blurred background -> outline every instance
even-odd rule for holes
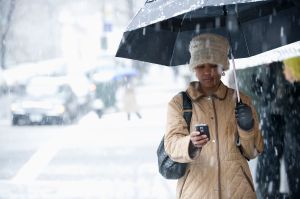
[[[177,93],[184,90],[193,77],[187,66],[168,67],[114,57],[124,31],[132,18],[144,4],[144,0],[43,0],[0,0],[0,199],[93,199],[97,198],[112,199],[127,198],[160,199],[175,198],[176,181],[163,179],[158,172],[156,150],[164,133],[167,103]],[[237,61],[241,90],[252,96],[261,116],[270,108],[262,100],[271,98],[275,81],[272,79],[274,72],[269,65],[271,61],[264,61],[263,57],[251,59],[251,64]],[[233,88],[232,71],[228,71],[222,81]],[[280,189],[283,193],[287,192],[284,171],[275,174],[282,177]],[[248,162],[255,178],[257,159]],[[300,49],[298,44],[292,51],[299,55]],[[274,67],[281,71],[282,63],[277,62]],[[261,122],[269,123],[269,119],[263,116]],[[264,98],[260,96],[265,91]],[[263,166],[269,167],[267,163]]]
[[[183,89],[190,76],[185,67],[173,69],[114,57],[127,25],[145,1],[138,0],[63,0],[48,0],[44,1],[34,0],[0,0],[0,144],[0,198],[7,199],[24,198],[29,199],[106,198],[175,198],[175,181],[166,181],[157,172],[156,149],[164,132],[166,106],[169,99]]]

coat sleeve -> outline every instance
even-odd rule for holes
[[[181,95],[177,95],[169,102],[167,112],[167,120],[165,136],[165,141],[164,141],[166,153],[168,154],[173,161],[184,163],[192,162],[193,160],[189,155],[188,149],[189,147],[190,141],[190,137],[187,125],[183,117],[182,99]]]
[[[254,122],[254,127],[248,131],[242,130],[244,129],[239,128],[238,123],[237,125],[239,137],[239,143],[242,150],[243,155],[247,158],[250,159],[254,159],[255,157],[263,152],[264,144],[262,135],[259,129],[259,122],[257,113],[254,106],[252,104],[250,98],[246,96],[242,96],[242,100],[244,104],[245,103],[250,106],[253,114]]]

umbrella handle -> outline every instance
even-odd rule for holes
[[[233,68],[234,78],[236,91],[237,93],[237,97],[239,103],[240,101],[240,96],[238,84],[237,80],[236,71],[235,62],[234,57],[232,52],[231,50],[231,55]]]

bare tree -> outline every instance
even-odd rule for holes
[[[11,25],[12,16],[15,8],[15,0],[0,0],[0,20],[1,18],[0,25],[0,65],[3,69],[7,68],[5,67],[6,47],[6,39],[9,32],[9,29]]]

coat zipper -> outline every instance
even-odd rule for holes
[[[218,189],[219,189],[218,193],[219,199],[223,198],[221,196],[221,173],[220,162],[219,145],[218,128],[218,124],[216,111],[214,99],[215,98],[211,97],[214,113],[215,120],[216,136],[217,149],[217,153],[218,169]]]

